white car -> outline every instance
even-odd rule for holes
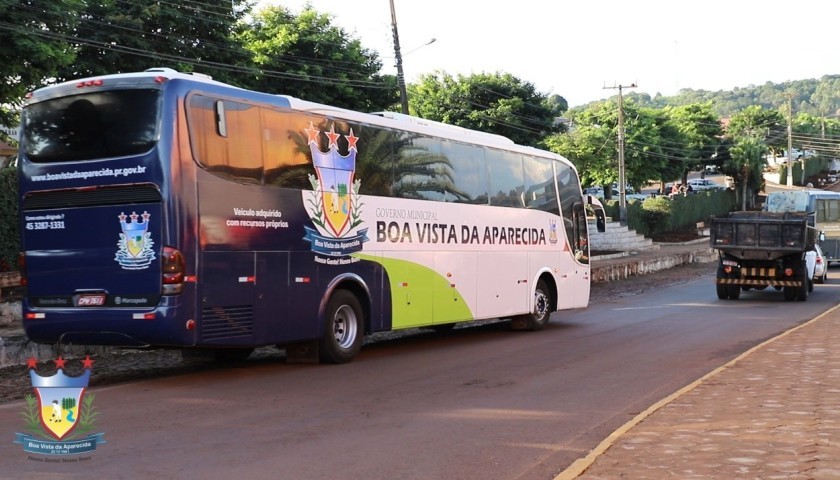
[[[727,188],[724,186],[714,182],[708,179],[701,179],[696,179],[688,180],[688,185],[690,185],[693,191],[719,190],[724,190]]]
[[[819,245],[815,245],[816,258],[815,259],[815,265],[813,277],[814,282],[818,284],[822,284],[826,282],[827,276],[827,270],[828,264],[827,260],[822,251]]]

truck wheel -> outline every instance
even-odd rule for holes
[[[733,300],[735,300],[739,299],[741,291],[741,288],[737,285],[729,285],[729,298]]]
[[[796,299],[797,295],[797,289],[798,288],[794,287],[785,286],[783,291],[785,300],[787,301],[791,301],[795,299]]]
[[[808,278],[807,271],[803,269],[803,273],[801,277],[801,281],[802,285],[796,289],[796,297],[798,301],[806,301],[810,290],[810,279]]]
[[[725,300],[729,298],[728,285],[722,284],[716,284],[717,297],[721,300]]]
[[[352,360],[359,352],[363,343],[364,331],[364,317],[362,309],[356,296],[347,290],[338,289],[334,292],[326,306],[324,332],[319,345],[319,356],[321,361],[327,363],[346,363]]]

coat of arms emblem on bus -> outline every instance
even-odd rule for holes
[[[141,216],[134,212],[129,216],[122,213],[118,216],[122,231],[117,244],[118,248],[115,259],[124,269],[131,270],[146,269],[155,257],[152,248],[154,243],[148,230],[150,215],[145,210]]]
[[[95,450],[97,445],[106,442],[101,438],[105,433],[90,434],[97,414],[93,406],[94,395],[85,395],[89,381],[94,360],[87,356],[81,362],[85,373],[76,377],[67,376],[63,371],[66,361],[60,357],[54,361],[58,370],[54,375],[46,377],[38,375],[36,371],[37,361],[33,358],[28,359],[28,368],[31,381],[37,396],[26,395],[26,411],[22,414],[29,433],[16,433],[15,443],[22,443],[24,452],[48,455],[68,455],[84,453]]]
[[[310,124],[306,130],[309,146],[317,176],[309,174],[309,179],[313,189],[307,202],[307,211],[317,230],[305,226],[306,234],[304,238],[312,244],[311,251],[330,256],[344,256],[362,250],[363,243],[367,240],[367,228],[355,230],[362,222],[360,215],[362,205],[359,198],[360,180],[354,179],[358,139],[351,128],[348,135],[342,135],[335,132],[335,125],[331,126],[329,132],[323,132],[329,140],[329,150],[323,153],[318,147],[318,137],[322,132]],[[339,153],[337,140],[343,136],[348,142],[348,153],[345,157]]]

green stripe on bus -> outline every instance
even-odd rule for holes
[[[451,286],[450,282],[432,269],[416,263],[403,260],[378,257],[359,253],[358,258],[380,263],[387,272],[392,302],[392,329],[399,329],[474,320],[473,315],[468,305],[456,288]]]

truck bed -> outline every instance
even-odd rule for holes
[[[760,211],[740,211],[731,213],[726,217],[713,217],[710,228],[710,246],[740,259],[763,260],[774,260],[790,254],[812,250],[817,237],[813,222],[813,216],[806,213],[792,212],[780,213]]]

